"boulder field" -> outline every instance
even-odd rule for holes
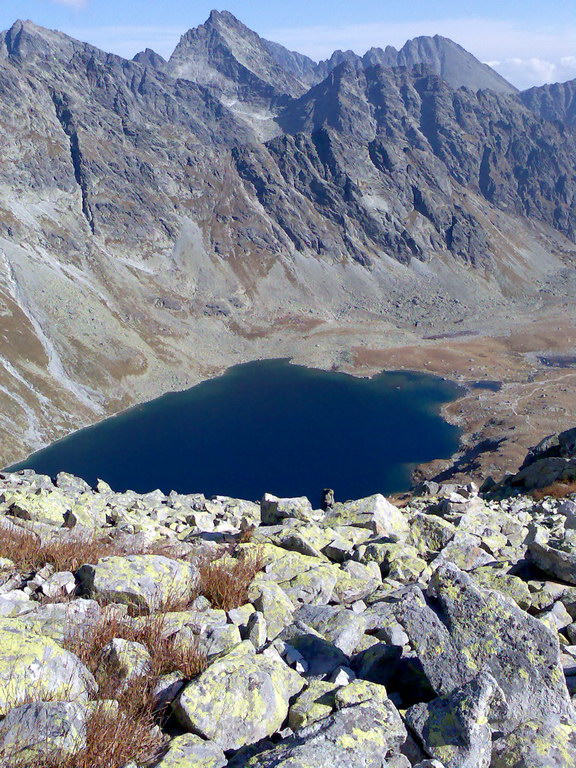
[[[267,493],[259,503],[220,496],[117,492],[101,481],[94,488],[65,472],[53,479],[28,471],[0,474],[0,768],[242,768],[570,768],[576,761],[576,494],[526,494],[538,474],[550,478],[547,470],[572,465],[566,436],[535,448],[518,475],[483,493],[475,487],[429,483],[394,504],[380,494],[315,510],[307,498],[278,498]]]

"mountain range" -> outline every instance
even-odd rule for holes
[[[0,460],[16,459],[62,434],[165,391],[186,387],[234,362],[261,356],[303,355],[321,365],[346,366],[351,343],[363,345],[363,324],[370,323],[382,346],[485,327],[508,327],[523,308],[536,313],[574,294],[576,159],[574,82],[521,92],[454,42],[440,36],[415,38],[400,49],[375,47],[363,56],[340,51],[320,64],[258,36],[229,13],[213,11],[204,25],[186,32],[168,61],[149,49],[129,61],[25,20],[0,35],[0,132],[3,149],[0,167]]]

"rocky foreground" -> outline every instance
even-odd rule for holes
[[[102,481],[95,489],[63,472],[55,480],[29,472],[0,475],[0,765],[4,768],[224,768],[320,768],[338,766],[372,768],[566,768],[576,764],[576,510],[573,480],[576,430],[548,440],[532,451],[519,475],[481,495],[475,486],[425,484],[417,494],[395,504],[380,495],[314,510],[307,498],[281,499],[267,494],[261,503],[198,495],[115,493]],[[545,481],[550,489],[527,494]]]

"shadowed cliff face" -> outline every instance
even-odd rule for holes
[[[543,119],[513,94],[456,89],[427,67],[391,69],[367,60],[342,62],[317,83],[322,65],[262,40],[228,13],[214,13],[205,25],[186,34],[168,64],[150,50],[130,62],[26,21],[0,35],[0,133],[3,149],[0,173],[0,433],[5,438],[0,460],[15,459],[57,435],[159,392],[186,386],[225,365],[262,354],[290,353],[290,329],[371,318],[410,333],[417,327],[444,333],[466,317],[491,318],[558,286],[574,255],[574,134],[567,124]],[[278,340],[265,343],[252,326],[280,328]],[[448,45],[434,38],[434,52]]]
[[[521,99],[524,104],[541,117],[547,120],[563,122],[572,125],[576,124],[576,79],[563,83],[556,83],[528,89],[521,94]]]

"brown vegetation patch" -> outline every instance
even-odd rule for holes
[[[248,602],[248,590],[257,573],[262,570],[264,563],[262,553],[257,549],[251,551],[241,550],[236,560],[225,556],[219,559],[201,563],[199,567],[200,582],[199,590],[211,603],[213,607],[227,611],[238,607]]]
[[[136,621],[119,617],[104,611],[97,622],[73,631],[65,638],[64,647],[76,655],[93,673],[99,685],[100,697],[116,698],[114,690],[117,681],[111,678],[102,658],[102,649],[115,638],[140,643],[146,647],[151,657],[152,669],[148,677],[155,681],[159,676],[180,670],[188,680],[206,669],[207,663],[206,656],[195,643],[179,643],[175,634],[168,635],[167,614],[159,613],[148,616],[142,616]],[[112,679],[112,689],[105,696],[105,691]]]
[[[547,497],[550,497],[558,499],[565,498],[571,494],[576,494],[576,482],[569,482],[565,483],[561,482],[555,482],[549,486],[531,491],[530,495],[537,501],[539,501]]]
[[[0,538],[0,556],[10,559],[20,571],[25,572],[37,570],[47,564],[53,565],[57,571],[75,571],[84,563],[94,563],[103,557],[122,553],[117,545],[105,538],[87,537],[63,537],[41,544],[38,538],[33,532],[13,526],[8,529],[3,529]]]

